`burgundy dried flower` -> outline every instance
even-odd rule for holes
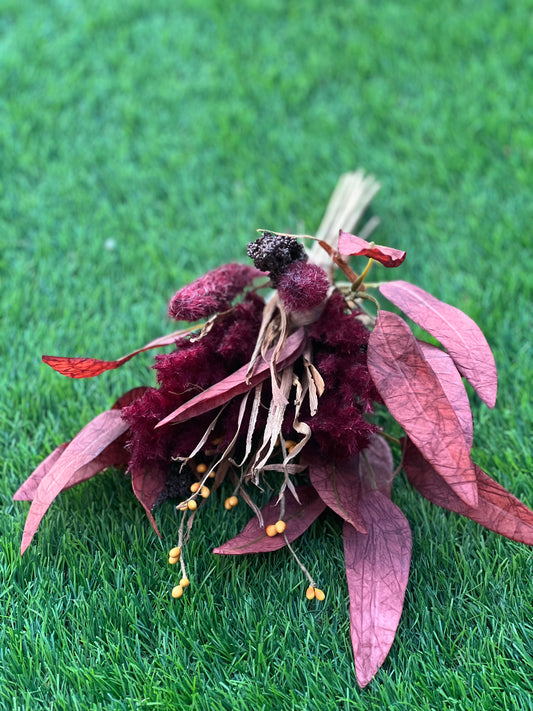
[[[254,265],[260,270],[264,272],[269,272],[273,285],[277,286],[279,278],[292,263],[300,261],[307,261],[308,258],[304,248],[294,237],[264,232],[261,237],[247,245],[247,255],[254,261]]]
[[[312,309],[320,304],[325,300],[330,284],[328,277],[325,271],[317,265],[301,261],[297,261],[290,264],[279,277],[277,286],[280,298],[287,311],[291,312]]]
[[[170,317],[176,320],[195,321],[205,318],[229,309],[234,298],[238,295],[259,276],[261,276],[261,272],[248,265],[231,263],[217,268],[207,273],[190,284],[177,291],[170,302],[168,312]]]

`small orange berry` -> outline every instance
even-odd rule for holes
[[[179,586],[183,588],[188,587],[190,583],[189,579],[187,577],[183,577],[180,581]]]
[[[232,506],[230,502],[229,498],[227,498],[224,503],[224,508],[229,511],[230,510],[232,509]]]
[[[179,559],[179,556],[169,556],[169,557],[168,561],[170,565],[174,565]]]
[[[289,453],[293,450],[297,443],[291,440],[286,440],[285,445],[286,448]]]
[[[185,511],[188,509],[188,505],[185,503],[181,503],[183,504],[178,504],[176,507],[177,510],[181,511]]]
[[[188,502],[187,506],[189,510],[193,511],[197,509],[197,502],[193,500],[192,500]]]
[[[325,593],[321,590],[317,588],[315,588],[315,596],[317,600],[322,601],[325,599]]]
[[[275,527],[277,533],[281,534],[285,531],[286,527],[286,523],[282,520],[280,520],[276,522]]]
[[[183,593],[183,586],[179,585],[173,588],[171,593],[172,597],[176,599],[181,597]]]
[[[194,493],[197,492],[200,487],[200,486],[199,482],[196,482],[190,485],[190,491]]]
[[[272,537],[276,536],[278,532],[275,525],[273,524],[267,526],[265,531],[267,535],[267,536]]]
[[[212,479],[216,477],[216,471],[214,470],[210,472],[208,476]]]
[[[179,558],[181,551],[180,546],[172,548],[169,552],[169,557],[174,557]]]
[[[230,497],[229,497],[228,501],[229,501],[231,507],[234,507],[238,505],[239,501],[238,497],[234,495]]]
[[[199,463],[196,467],[196,472],[199,474],[204,474],[207,470],[208,466],[204,463]]]
[[[210,495],[210,489],[206,486],[202,486],[200,490],[200,496],[203,498],[208,498]]]
[[[305,594],[306,594],[306,598],[309,600],[311,600],[315,598],[315,589],[312,587],[308,587]]]

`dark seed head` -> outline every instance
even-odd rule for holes
[[[275,235],[265,231],[260,238],[248,244],[247,249],[247,254],[253,261],[257,269],[269,272],[273,284],[276,285],[281,275],[291,263],[298,261],[307,261],[307,256],[304,247],[294,238],[286,236]]]

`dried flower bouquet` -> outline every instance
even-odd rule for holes
[[[395,473],[389,441],[399,446],[403,468],[411,485],[429,500],[514,540],[533,545],[533,512],[472,462],[473,423],[463,378],[467,379],[489,408],[496,404],[497,378],[494,358],[481,330],[467,315],[406,281],[388,281],[373,286],[364,280],[373,261],[394,269],[403,263],[405,252],[366,241],[376,221],[371,220],[359,237],[350,233],[380,185],[360,172],[342,176],[310,250],[296,236],[264,230],[246,249],[254,264],[227,264],[209,272],[174,294],[168,310],[174,320],[194,323],[114,361],[43,356],[44,363],[72,378],[91,377],[118,367],[144,350],[173,345],[172,352],[156,356],[157,387],[140,387],[126,393],[109,410],[98,415],[69,442],[59,446],[36,469],[13,498],[32,501],[23,535],[22,552],[27,548],[52,501],[62,491],[114,466],[128,471],[134,491],[158,534],[152,508],[169,497],[177,498],[181,519],[176,546],[170,551],[169,563],[181,563],[181,581],[171,592],[177,599],[189,584],[185,563],[186,545],[196,511],[227,478],[234,492],[224,500],[224,508],[229,511],[243,499],[254,514],[240,534],[214,550],[217,554],[265,553],[287,546],[308,579],[306,597],[321,600],[325,597],[290,545],[328,508],[344,519],[343,533],[356,677],[361,688],[370,682],[389,652],[401,614],[411,559],[411,531],[404,515],[390,497]],[[436,339],[443,348],[418,340],[401,317],[380,307],[371,290],[377,287],[383,296]],[[393,438],[372,421],[375,405],[384,405],[406,434],[400,439]],[[270,502],[260,510],[253,498],[253,485],[270,487],[273,481],[280,482]],[[360,275],[347,262],[349,256],[369,258]],[[339,269],[345,281],[334,281]]]

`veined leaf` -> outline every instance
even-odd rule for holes
[[[460,423],[467,446],[470,452],[473,442],[473,421],[468,396],[460,374],[448,353],[430,344],[417,340],[419,347],[438,379]]]
[[[359,460],[359,469],[363,493],[376,489],[390,499],[394,473],[393,456],[390,448],[385,439],[377,434],[373,434],[370,440],[370,445],[360,453]]]
[[[37,467],[21,486],[13,496],[13,500],[26,501],[32,501],[36,491],[42,479],[46,477],[53,467],[68,445],[68,441],[60,445],[47,456]]]
[[[83,357],[67,357],[43,355],[42,360],[56,371],[68,377],[75,378],[85,378],[97,376],[106,371],[118,368],[140,353],[152,349],[172,345],[182,336],[198,328],[198,327],[183,329],[158,338],[138,349],[115,360],[110,361]]]
[[[339,236],[338,247],[339,253],[345,256],[365,256],[379,262],[384,266],[389,268],[399,266],[404,260],[406,256],[406,252],[384,246],[376,245],[356,236],[340,230]]]
[[[284,536],[279,534],[272,537],[267,536],[265,529],[268,525],[275,524],[280,518],[279,504],[271,501],[261,511],[265,526],[262,528],[257,517],[252,518],[239,535],[213,550],[214,554],[237,555],[251,553],[269,552],[281,549],[286,545]],[[299,537],[318,517],[325,510],[326,506],[312,486],[302,486],[295,489],[301,502],[297,501],[289,491],[286,492],[286,505],[284,519],[286,526],[285,534],[290,543]]]
[[[358,508],[358,503],[361,493],[361,483],[359,471],[359,454],[339,463],[318,457],[307,458],[310,480],[312,485],[319,495],[323,502],[361,533],[368,533]]]
[[[167,473],[155,467],[153,467],[148,470],[139,471],[135,469],[131,471],[132,486],[134,494],[143,507],[154,530],[159,537],[162,538],[152,513],[152,509],[159,496],[165,487],[168,477]]]
[[[399,280],[389,282],[379,287],[381,293],[390,301],[420,326],[441,342],[455,362],[461,374],[468,379],[481,398],[490,408],[494,407],[497,391],[497,373],[493,354],[482,332],[475,322],[462,311],[437,299],[422,289],[405,281]]]
[[[40,482],[33,499],[28,515],[22,538],[21,553],[29,546],[42,518],[55,498],[75,477],[77,472],[84,467],[91,464],[108,446],[116,440],[128,429],[128,425],[122,420],[120,410],[108,410],[97,416],[82,429],[67,446]]]
[[[485,473],[482,469],[475,465],[479,497],[478,507],[469,506],[457,496],[438,475],[433,468],[423,457],[413,443],[407,440],[404,457],[403,466],[410,483],[424,497],[437,505],[471,519],[483,526],[510,539],[533,546],[533,511]]]
[[[398,315],[380,310],[374,330],[370,335],[368,347],[368,367],[372,378],[389,411],[428,460],[460,498],[473,507],[477,505],[477,486],[474,468],[460,423],[437,377],[423,355],[408,325]]]
[[[238,370],[189,400],[158,423],[156,428],[171,423],[177,424],[207,412],[228,402],[235,397],[246,392],[254,387],[260,382],[268,378],[270,374],[270,361],[275,349],[271,347],[266,354],[266,359],[260,359],[249,380],[246,379],[250,364],[245,365]],[[276,369],[281,370],[295,361],[303,351],[305,344],[305,330],[300,328],[288,338],[278,358]]]
[[[360,500],[359,505],[368,529],[368,535],[362,534],[345,522],[343,529],[346,570],[350,601],[350,628],[358,685],[363,688],[369,683],[385,660],[393,641],[402,611],[411,558],[411,534],[408,522],[398,507],[378,490],[364,493]]]

